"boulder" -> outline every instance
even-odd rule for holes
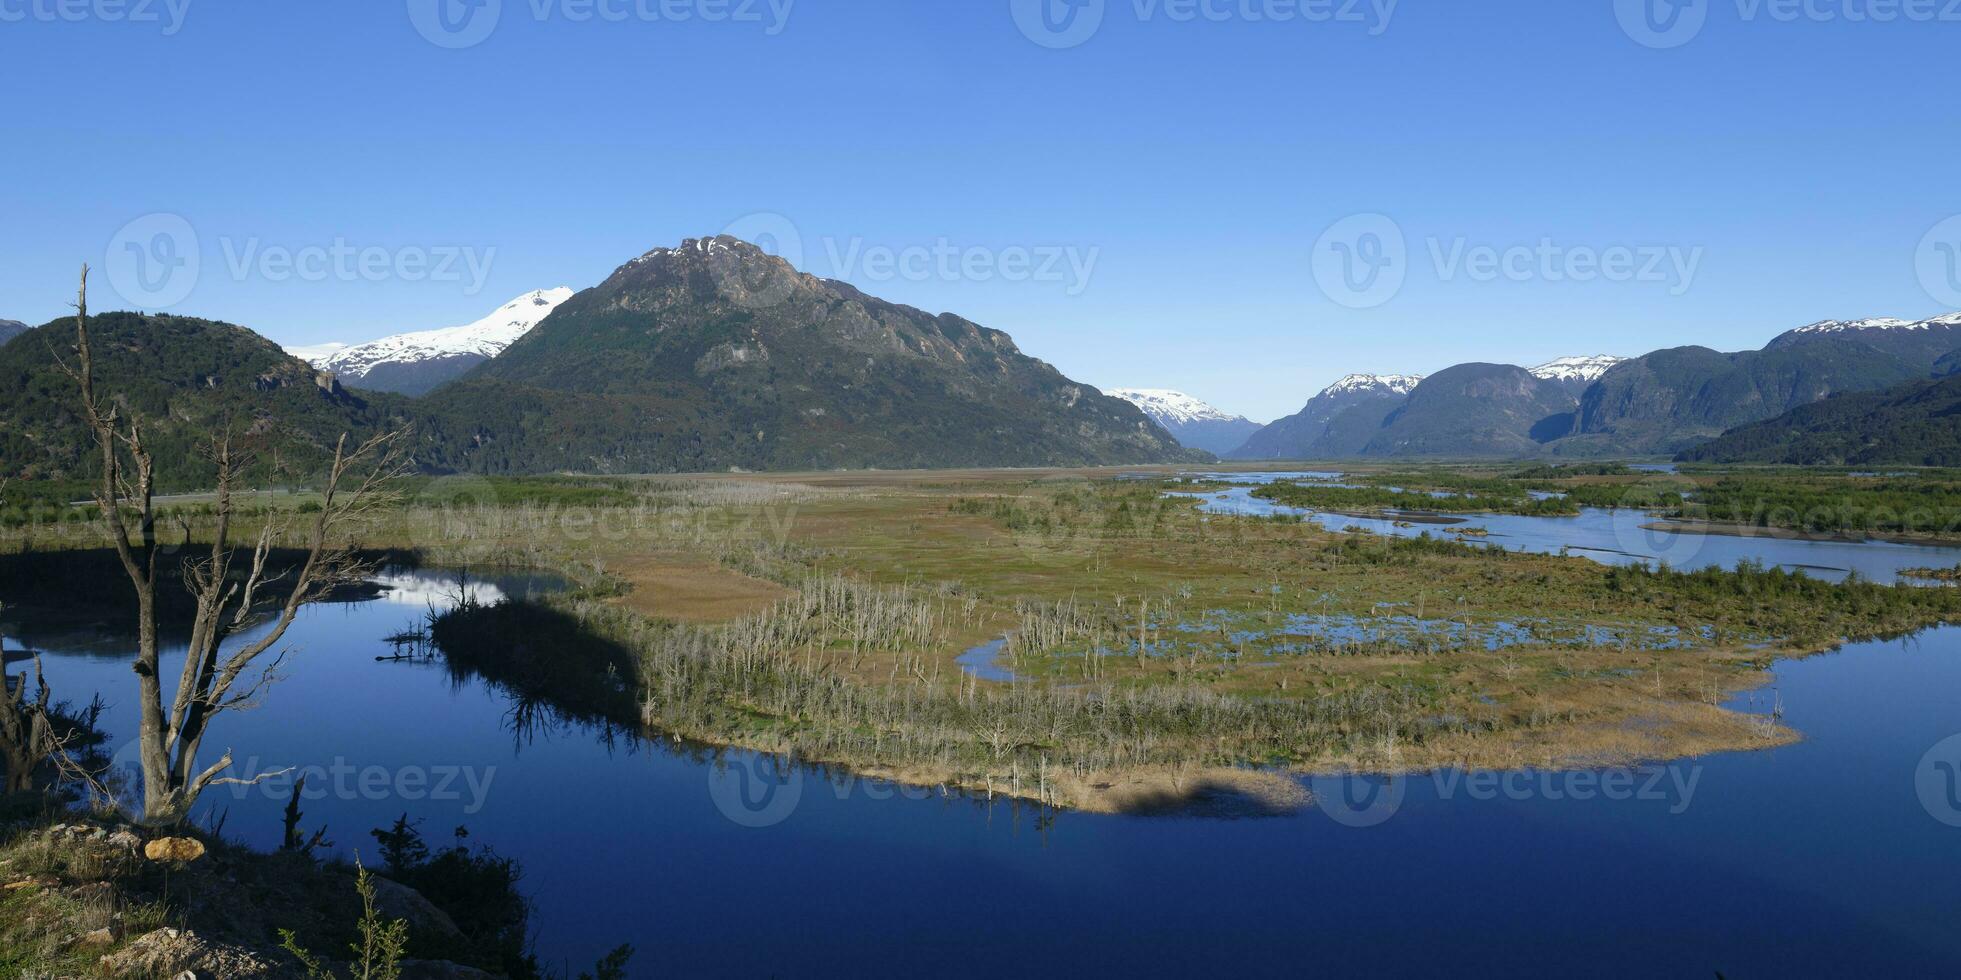
[[[161,838],[148,842],[144,848],[145,855],[149,860],[159,862],[188,863],[203,857],[206,852],[203,843],[191,838]]]
[[[375,892],[376,907],[383,917],[390,920],[406,920],[413,936],[427,937],[432,936],[453,940],[462,939],[462,934],[451,917],[414,889],[388,879],[370,875]]]
[[[120,978],[195,977],[222,980],[275,975],[275,967],[251,951],[240,947],[208,942],[191,931],[165,927],[139,937],[121,950],[101,957],[99,965],[108,976]]]

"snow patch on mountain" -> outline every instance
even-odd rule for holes
[[[1797,334],[1823,334],[1878,330],[1895,330],[1918,331],[1929,330],[1936,326],[1950,326],[1961,325],[1961,313],[1920,321],[1911,321],[1895,318],[1872,318],[1850,321],[1828,320],[1797,328],[1791,332]]]
[[[1833,333],[1879,329],[1927,329],[1927,323],[1910,321],[1894,318],[1868,318],[1852,321],[1827,320],[1797,328],[1792,332],[1804,334]]]
[[[1613,367],[1628,359],[1612,355],[1592,355],[1562,357],[1530,369],[1529,373],[1543,380],[1566,382],[1584,381],[1589,382],[1597,380]]]
[[[351,345],[345,343],[332,342],[315,345],[305,346],[285,346],[284,351],[317,367],[327,360],[343,351],[348,350]]]
[[[412,363],[466,355],[493,358],[531,330],[574,294],[568,286],[525,293],[474,323],[441,329],[401,334],[358,345],[329,344],[288,348],[289,352],[321,369],[330,371],[356,381],[382,364]]]
[[[1412,392],[1423,380],[1422,376],[1351,374],[1341,379],[1321,392],[1322,397],[1367,391],[1384,392],[1402,395]]]
[[[1204,421],[1246,421],[1243,417],[1229,414],[1193,396],[1175,390],[1123,388],[1107,392],[1112,396],[1129,402],[1163,425],[1185,424]]]

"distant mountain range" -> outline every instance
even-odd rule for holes
[[[1455,366],[1428,377],[1390,414],[1362,450],[1363,456],[1529,456],[1570,427],[1577,400],[1563,381],[1544,379],[1523,368],[1510,365],[1474,363]]]
[[[1761,350],[1725,353],[1699,347],[1672,348],[1629,359],[1606,355],[1563,357],[1530,369],[1488,364],[1460,365],[1424,379],[1354,375],[1317,394],[1300,413],[1275,422],[1224,455],[1238,459],[1312,459],[1390,456],[1641,455],[1674,454],[1738,427],[1762,421],[1841,393],[1880,391],[1909,382],[1961,372],[1961,313],[1919,321],[1876,319],[1820,322],[1781,333]]]
[[[101,342],[100,383],[151,423],[166,486],[200,486],[205,465],[194,450],[198,434],[228,423],[289,458],[317,457],[330,433],[412,424],[416,462],[430,472],[537,473],[1127,464],[1205,461],[1126,401],[1101,394],[1020,351],[1008,335],[949,314],[934,315],[874,298],[848,285],[809,276],[744,241],[720,236],[653,250],[623,265],[601,285],[566,298],[553,291],[531,294],[478,325],[369,345],[308,353],[370,381],[382,365],[441,362],[444,356],[483,355],[475,369],[419,398],[349,389],[328,369],[316,368],[243,327],[192,318],[115,313],[91,318]],[[69,320],[48,325],[50,344],[9,344],[0,350],[0,475],[71,478],[88,474],[92,458],[52,351],[67,349]],[[533,326],[524,322],[548,303],[554,307]],[[509,343],[492,358],[477,344]]]
[[[1387,416],[1402,404],[1423,379],[1415,376],[1354,374],[1345,377],[1317,394],[1298,414],[1278,420],[1250,436],[1240,447],[1225,454],[1229,458],[1250,460],[1335,458],[1359,455],[1378,432]]]
[[[1171,390],[1126,388],[1110,390],[1107,394],[1131,402],[1186,447],[1223,455],[1237,448],[1263,426],[1244,417],[1231,415],[1185,393]]]
[[[15,337],[30,329],[26,324],[19,321],[9,320],[0,320],[0,345],[4,345]]]
[[[288,459],[318,458],[329,435],[413,424],[416,462],[430,472],[534,473],[1077,465],[1200,462],[1218,454],[1241,459],[1644,455],[1687,452],[1693,457],[1867,463],[1945,461],[1961,386],[1961,360],[1961,313],[1925,320],[1826,321],[1783,333],[1757,352],[1678,347],[1626,360],[1604,355],[1562,358],[1531,368],[1489,363],[1462,364],[1428,376],[1351,375],[1319,392],[1296,414],[1262,427],[1172,389],[1124,389],[1108,396],[1021,352],[1004,332],[876,299],[845,283],[811,277],[739,239],[715,237],[646,252],[591,289],[529,292],[473,325],[305,350],[311,365],[243,327],[195,318],[117,313],[98,316],[104,385],[150,423],[167,483],[198,485],[197,434],[228,423]],[[72,342],[62,319],[43,343],[24,343],[19,325],[0,320],[0,475],[76,477],[92,466],[55,357]]]
[[[1889,320],[1827,321],[1785,332],[1758,351],[1724,353],[1697,346],[1661,350],[1615,367],[1585,392],[1571,436],[1560,441],[1559,451],[1579,455],[1674,453],[1733,428],[1767,419],[1838,393],[1880,390],[1932,375],[1941,359],[1961,347],[1961,314],[1920,321]]]
[[[369,390],[420,395],[461,376],[497,355],[534,328],[574,293],[568,287],[525,293],[483,318],[467,325],[397,335],[357,345],[334,343],[308,347],[288,347],[288,352],[334,374],[345,384]]]

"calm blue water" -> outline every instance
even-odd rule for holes
[[[1484,788],[1450,775],[1316,783],[1323,807],[1286,817],[1234,820],[1053,814],[846,779],[729,752],[726,766],[666,743],[630,743],[574,727],[514,736],[506,697],[477,681],[456,685],[435,665],[374,662],[382,636],[414,624],[447,591],[437,579],[402,575],[396,600],[309,608],[289,636],[296,653],[262,709],[225,718],[208,747],[236,744],[247,770],[319,765],[306,823],[326,823],[342,851],[374,851],[366,831],[407,810],[438,840],[457,824],[525,863],[542,951],[579,968],[620,941],[639,947],[635,976],[975,976],[1011,973],[1171,976],[1191,973],[1563,976],[1779,976],[1956,975],[1961,969],[1961,830],[1935,820],[1961,811],[1921,804],[1915,771],[1934,744],[1961,731],[1961,630],[1936,630],[1908,642],[1857,644],[1841,654],[1778,666],[1776,696],[1805,743],[1614,776],[1517,773]],[[60,696],[108,695],[115,731],[131,731],[133,681],[123,659],[102,657],[104,646],[28,632]],[[229,833],[271,847],[278,835],[283,789],[215,792]],[[1585,780],[1627,779],[1610,800]],[[1769,691],[1743,703],[1767,711]],[[527,582],[488,583],[515,593]],[[1961,747],[1935,759],[1961,762]]]
[[[1379,534],[1409,537],[1425,534],[1449,538],[1453,528],[1489,530],[1490,536],[1466,539],[1474,543],[1533,553],[1558,554],[1563,550],[1607,564],[1666,562],[1677,569],[1730,568],[1747,559],[1805,571],[1817,578],[1838,581],[1854,569],[1872,582],[1895,583],[1900,569],[1925,567],[1944,568],[1961,563],[1961,548],[1920,546],[1885,542],[1814,541],[1774,536],[1742,537],[1685,533],[1644,528],[1657,519],[1642,510],[1587,508],[1574,517],[1534,517],[1503,515],[1453,515],[1462,519],[1449,524],[1417,523],[1401,528],[1394,521],[1287,507],[1253,496],[1253,485],[1203,492],[1170,494],[1200,499],[1200,509],[1210,513],[1258,516],[1303,516],[1337,532],[1355,527]]]

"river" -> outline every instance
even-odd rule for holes
[[[1174,492],[1171,496],[1196,498],[1207,513],[1258,516],[1295,515],[1336,531],[1358,528],[1383,535],[1455,537],[1453,529],[1483,529],[1489,536],[1466,539],[1474,543],[1532,553],[1557,554],[1563,551],[1609,564],[1666,563],[1681,571],[1710,567],[1733,568],[1739,561],[1750,560],[1806,572],[1814,577],[1838,582],[1854,570],[1869,580],[1889,584],[1898,580],[1901,569],[1953,567],[1961,558],[1961,548],[1868,541],[1811,540],[1774,530],[1751,536],[1688,533],[1648,527],[1658,518],[1641,509],[1583,508],[1579,515],[1567,517],[1452,514],[1448,524],[1401,521],[1308,510],[1278,504],[1252,495],[1259,485],[1280,478],[1339,485],[1340,473],[1300,472],[1275,474],[1194,474],[1216,480],[1231,480],[1239,485],[1202,492]]]
[[[1960,970],[1961,796],[1961,683],[1961,630],[1942,629],[1777,667],[1775,689],[1744,697],[1739,706],[1760,712],[1776,702],[1807,740],[1785,748],[1602,773],[1519,773],[1312,781],[1321,805],[1292,816],[1236,819],[1059,814],[845,777],[735,751],[720,755],[568,725],[519,726],[509,697],[483,680],[456,680],[437,662],[377,662],[386,636],[413,626],[456,593],[443,575],[396,569],[381,599],[308,607],[288,635],[293,654],[261,708],[220,719],[207,750],[235,746],[246,774],[297,765],[311,771],[305,824],[327,826],[341,853],[375,852],[368,832],[406,811],[438,842],[456,826],[524,863],[541,953],[576,970],[619,942],[636,945],[635,976],[996,975],[1011,972],[1165,975],[1199,972],[1641,976],[1954,975]],[[58,695],[82,700],[98,689],[113,703],[106,724],[122,738],[133,730],[134,679],[114,637],[51,633],[14,621],[6,648],[40,650]],[[204,804],[226,814],[225,832],[263,848],[277,844],[286,784],[212,790]],[[492,578],[476,584],[486,600],[552,586],[548,579]]]

